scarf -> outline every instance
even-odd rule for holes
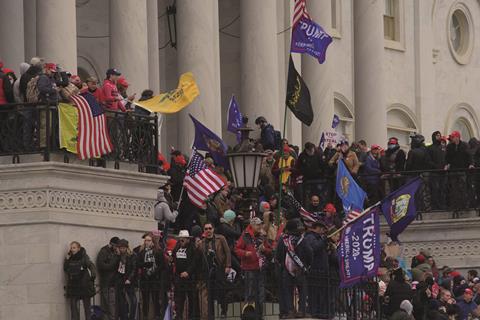
[[[302,271],[306,271],[305,265],[303,263],[295,252],[295,248],[303,241],[303,235],[299,237],[294,235],[287,235],[282,238],[287,251],[285,258],[285,267],[290,274],[294,277],[298,276]]]

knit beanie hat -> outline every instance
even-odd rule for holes
[[[224,212],[223,217],[225,220],[225,221],[229,222],[233,221],[236,217],[236,215],[234,211],[229,209]]]
[[[400,309],[404,310],[409,316],[411,315],[413,310],[413,306],[410,301],[406,300],[403,300],[400,305]]]

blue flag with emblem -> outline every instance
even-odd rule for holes
[[[345,165],[344,161],[340,160],[338,164],[336,182],[336,191],[338,195],[342,201],[344,209],[346,213],[352,210],[357,210],[362,211],[364,207],[364,203],[366,196],[365,192],[357,183],[353,178],[348,170]]]
[[[216,163],[225,168],[228,168],[228,161],[226,157],[227,150],[227,146],[224,141],[213,132],[205,126],[190,114],[189,115],[194,123],[195,131],[195,137],[193,147],[199,150],[209,152]]]
[[[393,241],[398,241],[398,235],[402,233],[413,220],[415,220],[416,216],[415,194],[421,185],[423,180],[419,177],[417,177],[410,181],[395,191],[389,194],[381,203],[381,208],[386,220],[390,227],[390,236]]]

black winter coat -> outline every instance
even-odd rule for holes
[[[131,253],[130,255],[121,256],[118,263],[116,275],[115,277],[117,285],[125,285],[125,280],[129,280],[132,285],[134,284],[137,278],[136,276],[137,270],[136,266],[137,262],[135,253]],[[124,268],[123,273],[119,271],[123,268],[120,268],[121,264],[124,264]]]
[[[311,266],[312,272],[328,274],[329,260],[327,249],[327,241],[329,241],[317,233],[309,231],[305,235],[305,240],[310,248],[312,249],[313,257]]]
[[[389,297],[388,310],[388,314],[392,314],[396,311],[400,309],[400,305],[403,300],[407,300],[411,301],[413,297],[413,292],[410,285],[405,282],[400,282],[392,279],[388,285],[385,293],[385,297]]]
[[[136,266],[139,273],[140,281],[141,283],[146,282],[158,281],[160,278],[162,272],[166,267],[165,259],[164,258],[163,252],[161,249],[153,253],[154,255],[156,268],[152,275],[147,273],[148,269],[152,267],[152,263],[145,262],[145,256],[146,250],[140,250],[136,256]]]
[[[100,286],[102,287],[113,286],[115,283],[115,277],[117,270],[118,265],[120,258],[119,256],[115,254],[114,250],[107,245],[100,249],[99,254],[98,252],[96,263],[98,270],[100,278]]]
[[[450,164],[450,169],[465,169],[472,165],[473,165],[473,160],[468,147],[467,143],[460,141],[461,142],[457,145],[453,143],[449,143],[447,146],[446,155],[446,164]]]
[[[63,267],[66,274],[67,283],[66,288],[66,297],[77,297],[81,298],[94,296],[95,292],[94,281],[96,277],[96,272],[94,264],[91,261],[84,248],[81,248],[80,251],[70,257],[65,259]]]
[[[323,156],[321,152],[316,152],[312,155],[308,155],[305,151],[300,154],[297,162],[296,163],[297,168],[303,176],[304,181],[313,180],[322,178],[323,170],[324,172],[324,167]]]
[[[441,143],[434,140],[433,144],[428,147],[427,149],[435,169],[439,169],[443,170],[445,165],[445,159],[446,153],[442,148]]]
[[[306,269],[310,269],[312,263],[313,255],[312,249],[310,247],[304,237],[300,243],[296,242],[293,243],[295,253],[302,262]],[[276,254],[275,258],[281,270],[286,269],[285,264],[286,255],[289,253],[283,239],[289,235],[282,235],[279,240],[276,250]],[[297,237],[300,238],[300,236]]]
[[[432,169],[434,169],[434,165],[426,148],[424,145],[411,149],[408,154],[406,165],[406,170],[409,171],[418,171],[416,170],[422,171]]]

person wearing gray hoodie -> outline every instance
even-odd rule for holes
[[[24,97],[21,93],[20,90],[20,78],[30,67],[30,64],[26,63],[27,62],[22,62],[20,65],[19,70],[20,68],[20,75],[19,79],[18,79],[14,82],[13,87],[14,99],[16,103],[21,103],[25,102],[25,98]]]

